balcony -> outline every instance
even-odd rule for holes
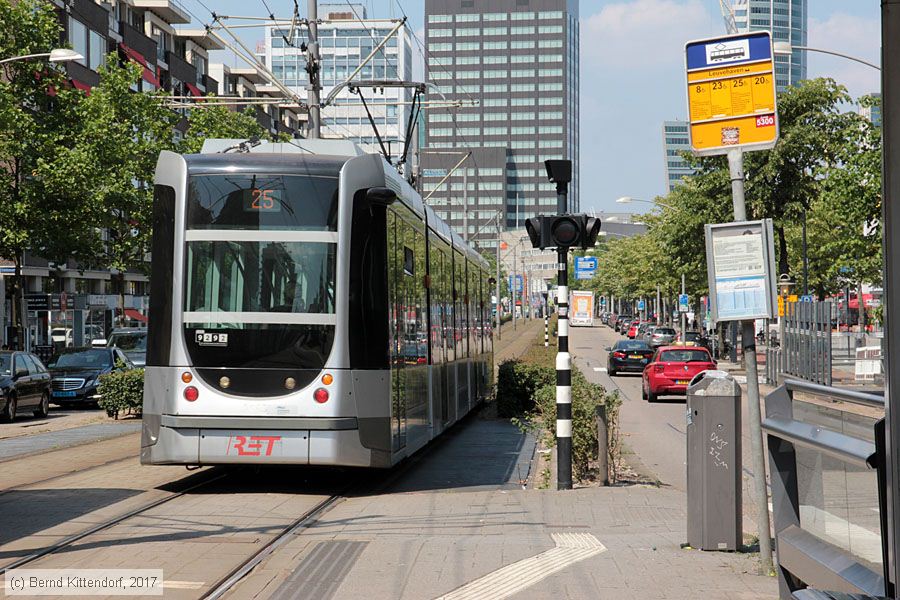
[[[123,39],[123,43],[130,48],[136,51],[151,63],[155,63],[157,55],[157,44],[155,40],[143,34],[143,32],[123,21],[119,21],[119,32]]]
[[[271,131],[273,126],[273,121],[270,115],[260,108],[256,106],[256,120],[262,127],[268,131]]]
[[[100,78],[98,73],[74,61],[72,62],[67,62],[65,67],[67,75],[70,79],[78,81],[91,87],[97,86],[100,82]]]
[[[218,81],[207,74],[202,76],[202,84],[205,88],[207,94],[214,94],[218,95]]]
[[[195,67],[182,58],[169,50],[166,54],[165,60],[168,65],[168,70],[170,77],[186,83],[187,82],[194,83],[196,79],[196,71]]]
[[[170,24],[185,24],[191,22],[191,16],[183,6],[175,0],[133,0],[132,5],[136,8],[149,10]]]

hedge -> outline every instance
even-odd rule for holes
[[[117,371],[101,376],[98,391],[101,397],[98,403],[100,407],[104,409],[108,415],[117,419],[120,413],[138,415],[142,413],[144,374],[144,369],[132,369],[125,371]]]

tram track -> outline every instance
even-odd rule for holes
[[[74,534],[67,536],[55,543],[40,549],[0,567],[0,576],[11,570],[20,568],[40,559],[58,552],[89,536],[113,527],[128,519],[138,516],[148,511],[172,501],[200,488],[227,477],[230,473],[220,473],[169,495],[144,504],[138,507]]]

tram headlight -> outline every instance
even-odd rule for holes
[[[226,389],[231,386],[230,385],[231,382],[229,377],[225,376],[222,376],[219,381],[219,385],[224,389]]]
[[[197,400],[199,396],[199,390],[194,386],[189,386],[185,388],[183,394],[185,399],[190,402],[193,402]]]
[[[315,402],[322,404],[328,401],[329,397],[329,394],[327,390],[323,388],[319,388],[315,390],[313,395]]]
[[[285,388],[289,390],[293,390],[296,386],[296,380],[292,377],[288,377],[287,379],[286,377],[284,384]]]

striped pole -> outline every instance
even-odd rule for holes
[[[544,334],[544,343],[545,347],[549,347],[549,317],[546,306],[545,304],[544,311],[544,323],[545,327]]]
[[[557,376],[556,395],[557,420],[556,424],[557,444],[557,468],[558,490],[572,490],[572,416],[571,393],[571,357],[568,350],[568,272],[567,268],[568,248],[558,248],[558,352],[556,362],[556,372]]]

